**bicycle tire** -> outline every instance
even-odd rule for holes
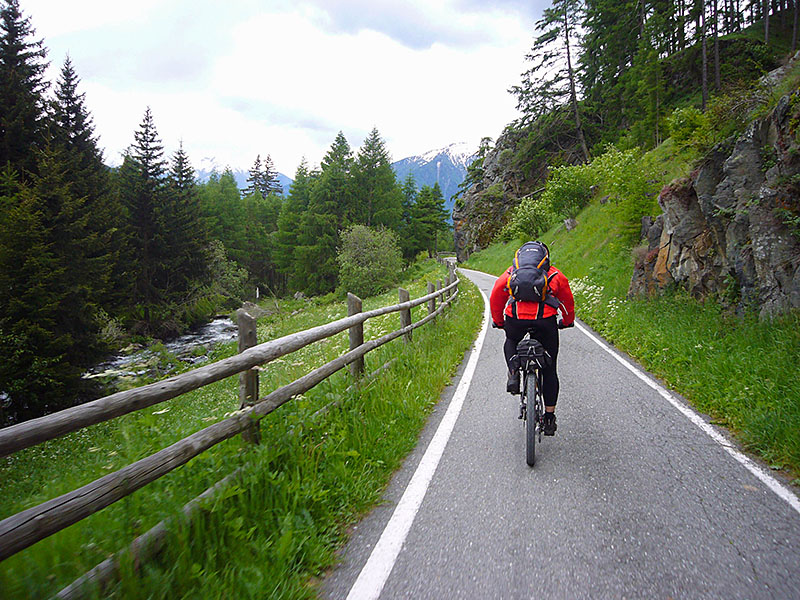
[[[534,373],[529,373],[525,378],[526,408],[525,428],[526,436],[526,461],[529,467],[533,467],[535,463],[537,425],[538,417],[536,409],[536,400],[537,396],[536,383],[536,377]]]

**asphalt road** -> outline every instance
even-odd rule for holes
[[[782,497],[769,486],[769,475],[758,477],[664,397],[666,392],[654,389],[578,328],[562,332],[558,367],[561,382],[557,434],[537,445],[537,466],[529,469],[524,459],[524,434],[516,397],[506,394],[501,330],[487,331],[470,387],[424,498],[382,586],[378,576],[367,571],[361,580],[372,593],[358,591],[350,597],[413,598],[800,598],[800,508],[796,496]],[[446,391],[418,446],[392,481],[383,503],[356,527],[338,568],[322,581],[322,597],[346,599],[382,534],[455,393],[455,385]],[[461,270],[488,295],[494,278],[479,273]]]

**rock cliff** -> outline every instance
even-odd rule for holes
[[[739,310],[754,309],[763,317],[800,307],[800,91],[782,98],[770,114],[751,123],[742,135],[714,148],[701,166],[690,177],[673,182],[661,191],[658,202],[664,212],[655,219],[643,221],[643,234],[648,242],[638,256],[628,295],[653,294],[671,285],[680,285],[698,299],[713,297]]]
[[[508,168],[508,163],[516,145],[519,134],[508,129],[504,134],[499,137],[495,146],[488,151],[483,159],[482,168],[482,177],[456,201],[453,211],[454,238],[458,261],[464,261],[472,253],[487,246],[505,223],[507,211],[517,203],[518,191],[518,178],[513,170]]]

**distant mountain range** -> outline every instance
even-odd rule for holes
[[[466,176],[467,168],[474,159],[475,151],[466,143],[453,143],[446,147],[429,151],[417,156],[408,157],[392,163],[399,183],[403,182],[410,173],[415,178],[418,187],[431,186],[438,182],[442,190],[446,209],[451,215],[455,194],[460,184]],[[202,183],[208,180],[212,173],[223,173],[227,167],[222,166],[213,158],[208,157],[201,160],[196,170],[198,180]],[[250,171],[230,168],[239,188],[244,189],[248,186],[247,181]],[[279,172],[278,179],[283,189],[283,193],[287,195],[293,182],[291,178]]]
[[[409,174],[413,175],[419,188],[425,185],[432,186],[438,182],[442,190],[446,208],[450,215],[455,201],[453,197],[456,193],[459,186],[466,176],[467,168],[475,158],[475,149],[470,148],[466,142],[452,144],[446,147],[429,151],[421,155],[409,157],[392,163],[399,183],[403,182]]]
[[[222,174],[226,169],[230,169],[240,190],[245,190],[248,186],[247,180],[249,176],[249,170],[234,169],[226,166],[222,166],[212,157],[206,157],[201,160],[195,170],[197,174],[197,178],[200,183],[205,183],[210,177],[212,173]],[[282,186],[284,194],[287,194],[293,182],[293,180],[282,173],[278,172],[278,183]]]

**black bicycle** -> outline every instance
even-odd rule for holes
[[[551,357],[539,341],[527,335],[517,344],[517,353],[514,358],[516,367],[522,374],[522,386],[520,396],[520,413],[519,417],[523,422],[525,427],[526,449],[526,461],[529,466],[534,467],[537,437],[541,440],[544,424],[544,404],[542,392],[542,370],[551,362]]]

